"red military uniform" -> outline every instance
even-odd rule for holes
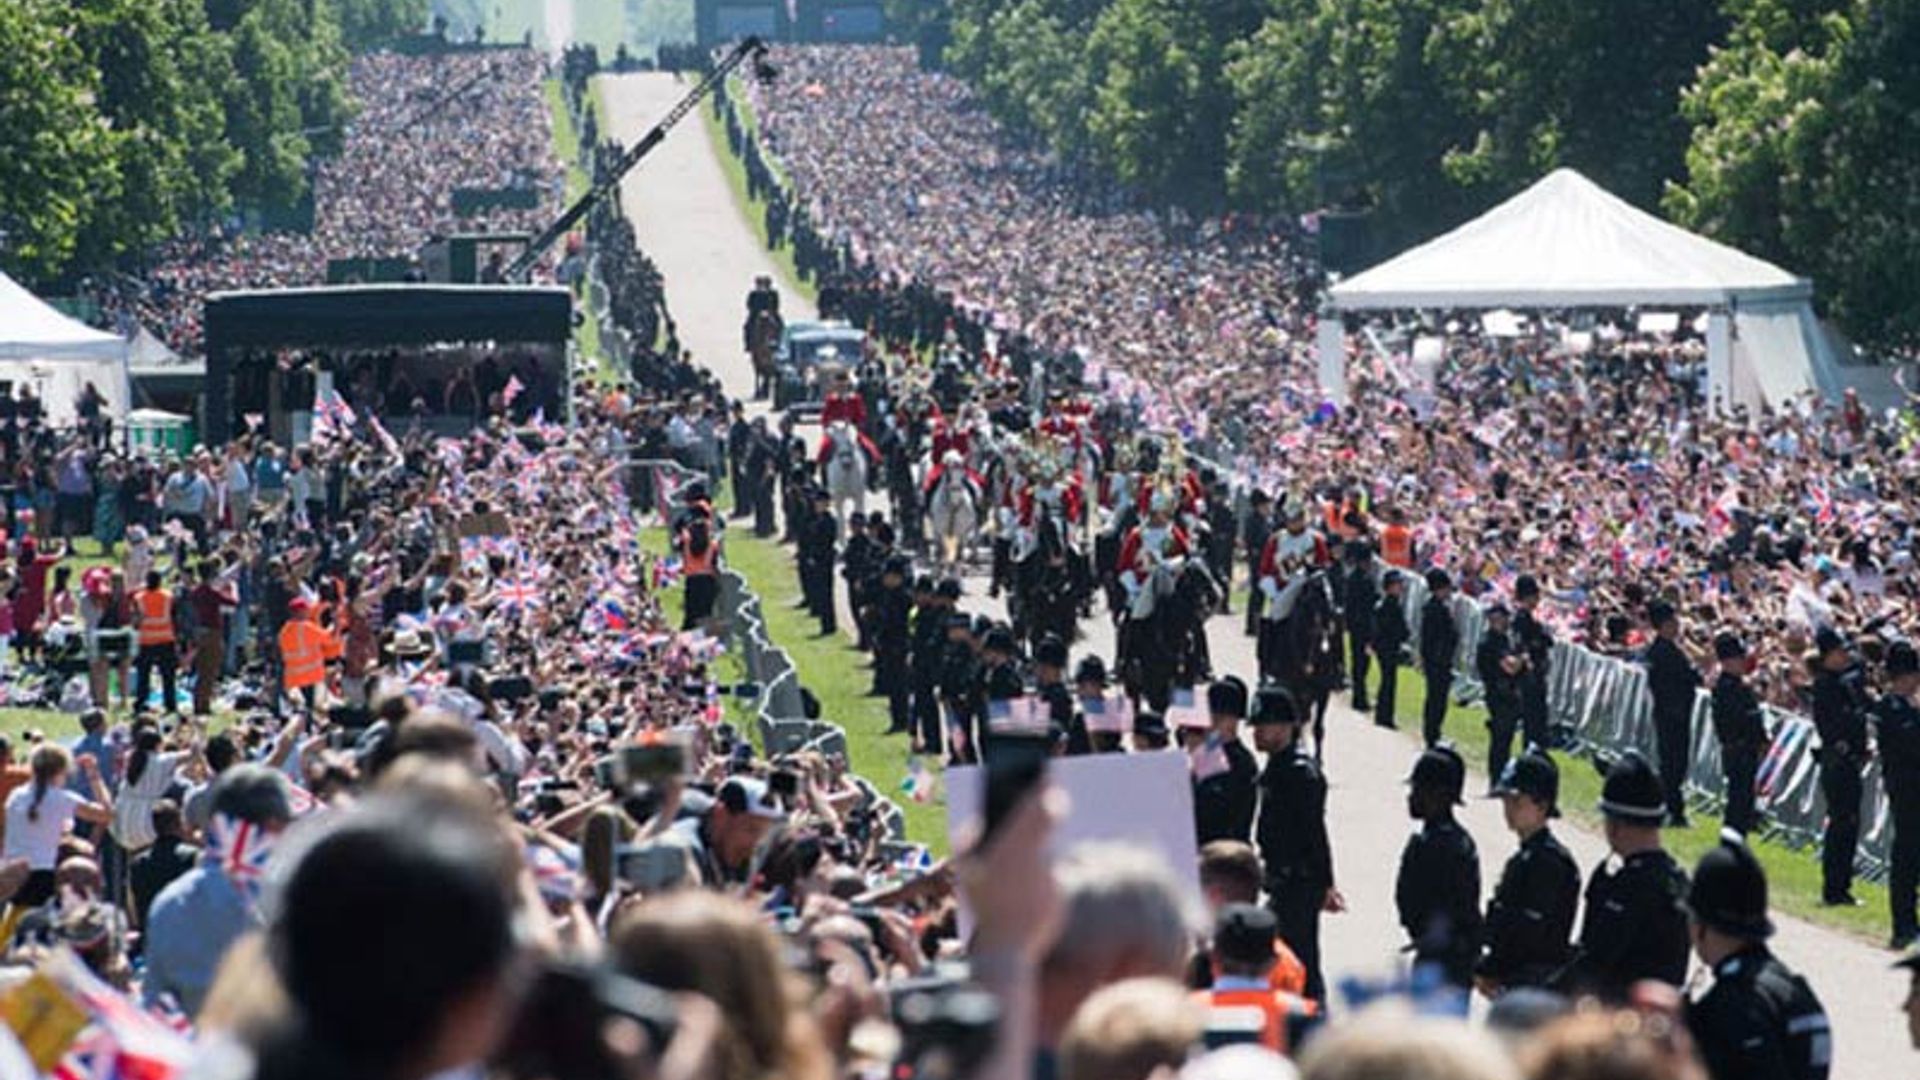
[[[1150,544],[1149,532],[1155,529],[1163,529],[1165,533],[1159,547],[1159,554],[1162,560],[1190,555],[1190,548],[1186,532],[1177,525],[1170,524],[1165,526],[1138,525],[1129,530],[1123,540],[1116,562],[1116,570],[1123,574],[1134,570],[1141,554]]]
[[[820,419],[823,428],[837,420],[844,421],[859,429],[864,429],[867,419],[867,411],[864,399],[858,393],[844,392],[835,392],[827,395],[823,403]]]
[[[943,421],[936,421],[932,437],[931,456],[936,462],[943,461],[947,452],[951,450],[960,453],[963,459],[971,457],[972,437],[970,432],[963,430],[956,430]]]

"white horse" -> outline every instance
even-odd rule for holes
[[[958,565],[971,546],[972,539],[979,523],[978,492],[961,455],[955,451],[949,451],[944,457],[941,474],[929,499],[929,521],[939,548],[939,564],[944,572]]]
[[[868,468],[867,456],[856,431],[847,422],[835,420],[827,429],[828,455],[824,466],[826,487],[837,521],[846,521],[847,504],[852,503],[852,512],[864,514],[867,494]]]

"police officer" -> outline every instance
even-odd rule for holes
[[[927,752],[941,745],[941,719],[939,685],[944,666],[949,621],[955,615],[954,606],[962,592],[957,579],[946,579],[936,584],[923,576],[915,585],[919,609],[915,614],[909,660],[912,693],[913,743],[915,752]]]
[[[803,593],[810,611],[818,620],[821,627],[820,636],[829,636],[838,629],[833,583],[837,527],[826,491],[817,488],[809,492],[812,510],[803,522],[797,553]]]
[[[1585,893],[1585,915],[1574,963],[1556,982],[1563,988],[1593,992],[1611,1000],[1623,1000],[1631,985],[1643,979],[1657,979],[1678,988],[1685,982],[1690,939],[1683,905],[1688,883],[1687,874],[1661,845],[1660,829],[1665,817],[1664,794],[1654,770],[1637,751],[1630,750],[1612,765],[1604,783],[1600,805],[1611,855],[1592,874]]]
[[[1920,921],[1916,921],[1916,890],[1920,888],[1920,710],[1915,703],[1916,692],[1920,692],[1920,654],[1910,642],[1896,641],[1889,647],[1885,666],[1890,686],[1875,707],[1875,723],[1892,826],[1888,883],[1892,920],[1892,945],[1904,949],[1920,938]]]
[[[1519,723],[1521,710],[1521,688],[1520,675],[1526,661],[1509,634],[1510,614],[1505,605],[1495,600],[1484,609],[1486,629],[1476,649],[1475,667],[1484,691],[1490,731],[1488,766],[1490,776],[1497,778],[1502,775],[1511,754],[1514,735]]]
[[[1685,1019],[1712,1080],[1824,1080],[1829,1074],[1832,1037],[1827,1015],[1805,979],[1789,970],[1764,944],[1775,930],[1767,914],[1767,882],[1762,868],[1739,834],[1728,829],[1720,845],[1704,854],[1697,866],[1687,900],[1692,946],[1714,975],[1710,989],[1686,1006]]]
[[[948,617],[946,638],[940,664],[939,693],[946,726],[946,743],[949,763],[970,764],[977,762],[978,739],[986,711],[985,699],[981,697],[980,656],[973,617],[954,611]]]
[[[1257,802],[1258,763],[1239,737],[1239,726],[1246,717],[1248,692],[1244,681],[1230,675],[1208,686],[1209,737],[1218,742],[1228,762],[1227,770],[1194,783],[1194,804],[1197,845],[1203,847],[1214,840],[1234,840],[1246,842],[1251,836]]]
[[[1396,906],[1417,964],[1439,965],[1448,981],[1463,989],[1469,988],[1480,949],[1481,932],[1480,883],[1477,850],[1471,835],[1455,820],[1453,807],[1460,802],[1466,775],[1465,763],[1451,745],[1441,744],[1422,751],[1409,777],[1408,812],[1422,827],[1409,838],[1402,854],[1396,886]]]
[[[1349,670],[1353,695],[1353,708],[1362,714],[1369,711],[1366,683],[1369,661],[1369,649],[1373,636],[1373,621],[1379,598],[1373,572],[1370,549],[1364,540],[1356,539],[1345,544],[1344,586],[1341,599],[1349,636],[1350,661]]]
[[[1767,738],[1758,697],[1745,681],[1747,650],[1742,639],[1730,632],[1723,632],[1715,638],[1715,655],[1721,669],[1711,694],[1711,715],[1715,734],[1720,744],[1726,791],[1725,826],[1745,836],[1756,824],[1755,801],[1755,781]]]
[[[1083,754],[1089,752],[1084,727],[1079,727],[1076,735],[1076,709],[1073,693],[1066,681],[1066,670],[1069,658],[1067,646],[1058,636],[1050,634],[1041,638],[1033,652],[1033,691],[1045,709],[1050,730],[1060,733],[1066,740],[1068,754]]]
[[[910,729],[910,695],[909,656],[913,632],[912,621],[914,598],[909,595],[906,584],[911,564],[905,555],[892,555],[883,562],[877,587],[873,590],[869,603],[869,620],[874,632],[874,690],[887,698],[890,718],[887,734],[907,733]]]
[[[1558,770],[1550,756],[1536,748],[1531,748],[1508,764],[1493,789],[1502,800],[1506,823],[1519,839],[1519,848],[1506,864],[1487,908],[1485,931],[1486,949],[1475,970],[1475,985],[1491,997],[1513,988],[1542,986],[1567,964],[1581,884],[1579,869],[1569,851],[1550,833],[1550,819],[1558,816]]]
[[[1858,902],[1851,894],[1851,885],[1860,831],[1863,771],[1868,757],[1866,715],[1869,704],[1862,671],[1844,638],[1831,627],[1822,627],[1815,639],[1819,670],[1813,682],[1812,718],[1821,742],[1819,750],[1820,782],[1827,811],[1827,821],[1822,844],[1823,904],[1850,907]]]
[[[1537,581],[1531,574],[1522,574],[1515,581],[1514,594],[1517,611],[1513,623],[1513,637],[1527,661],[1520,674],[1521,704],[1521,728],[1526,745],[1548,746],[1549,723],[1547,689],[1553,643],[1552,635],[1535,613],[1542,593]]]
[[[1263,489],[1254,488],[1249,498],[1249,507],[1242,529],[1242,537],[1250,572],[1250,578],[1258,579],[1258,563],[1274,527],[1271,498]],[[1245,630],[1247,637],[1258,637],[1262,612],[1266,598],[1256,579],[1249,590],[1246,613]]]
[[[1280,923],[1280,934],[1307,969],[1306,997],[1324,1002],[1326,991],[1320,962],[1319,921],[1322,912],[1338,913],[1346,904],[1336,886],[1326,826],[1326,780],[1317,763],[1304,752],[1299,741],[1303,716],[1286,690],[1270,686],[1257,691],[1251,717],[1256,748],[1269,756],[1260,780],[1261,798],[1256,839],[1266,871],[1269,903]]]
[[[1395,716],[1398,672],[1403,661],[1410,635],[1405,613],[1404,580],[1401,571],[1389,568],[1382,576],[1382,590],[1372,618],[1372,648],[1380,666],[1381,675],[1375,702],[1375,725],[1391,729],[1396,726]]]
[[[859,649],[870,650],[872,645],[871,625],[864,616],[873,583],[884,557],[884,548],[870,535],[867,518],[855,512],[847,521],[848,534],[841,557],[842,575],[847,584],[850,610],[854,613]]]
[[[1684,787],[1691,741],[1691,721],[1701,680],[1693,664],[1678,643],[1679,621],[1673,604],[1658,600],[1649,606],[1649,620],[1656,634],[1645,655],[1648,686],[1652,701],[1657,754],[1670,827],[1685,827],[1687,823]]]
[[[1426,686],[1422,724],[1423,737],[1427,746],[1438,743],[1442,736],[1461,637],[1452,610],[1452,580],[1446,569],[1434,568],[1427,572],[1426,578],[1429,594],[1421,613],[1419,655]]]

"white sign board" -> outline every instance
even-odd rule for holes
[[[1199,903],[1198,860],[1188,755],[1173,751],[1122,754],[1102,754],[1050,759],[1047,769],[1054,785],[1065,790],[1071,802],[1068,814],[1055,831],[1049,853],[1056,859],[1084,842],[1123,842],[1158,852],[1189,891],[1191,901]],[[977,822],[984,800],[984,773],[980,766],[954,766],[945,772],[950,837],[957,851],[963,829]],[[971,916],[962,908],[962,935],[971,934]]]

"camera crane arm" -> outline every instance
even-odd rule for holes
[[[764,64],[767,47],[759,38],[750,36],[743,40],[724,58],[685,96],[678,102],[586,192],[573,202],[561,216],[536,235],[504,271],[502,276],[509,282],[525,282],[533,266],[546,251],[617,187],[623,177],[664,140],[668,132],[689,114],[731,73],[748,60],[754,61],[757,72],[766,78],[772,70]]]

